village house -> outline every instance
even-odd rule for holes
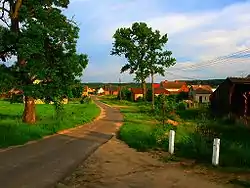
[[[130,90],[132,94],[132,99],[135,101],[139,99],[137,98],[143,98],[143,92],[142,88],[131,88]],[[163,88],[160,88],[156,87],[155,89],[154,87],[154,92],[155,96],[158,96],[162,94],[167,95],[168,95],[171,93]]]
[[[169,91],[171,95],[172,94],[178,94],[182,92],[188,93],[189,91],[189,89],[186,83],[186,82],[179,81],[175,80],[177,81],[172,81],[164,80],[166,81],[162,81],[160,84],[161,87]]]
[[[139,99],[139,98],[143,98],[143,89],[141,88],[131,88],[130,90],[132,94],[132,98],[134,102],[135,101]]]
[[[89,94],[93,94],[96,90],[93,88],[91,88],[87,86],[85,86],[83,90],[82,96],[89,96]]]
[[[170,92],[167,90],[163,88],[155,88],[154,91],[155,96],[158,96],[162,94],[166,95],[170,95]]]
[[[189,89],[189,95],[190,99],[194,102],[201,103],[209,103],[210,101],[210,96],[213,92],[211,86],[207,85],[191,85]]]
[[[233,114],[239,116],[250,116],[250,79],[248,78],[227,78],[224,82],[220,84],[218,88],[214,91],[210,98],[212,111],[216,115],[222,115]]]
[[[105,95],[118,95],[119,94],[119,90],[117,86],[107,85],[109,86],[104,86],[104,91]]]
[[[103,95],[104,93],[104,89],[101,87],[96,90],[97,95]]]

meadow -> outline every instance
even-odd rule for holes
[[[29,141],[34,140],[41,139],[42,137],[56,133],[61,130],[72,128],[77,126],[82,125],[91,121],[100,114],[100,109],[93,103],[88,103],[80,104],[80,102],[77,102],[66,104],[60,118],[56,117],[55,109],[54,105],[42,104],[36,105],[37,118],[37,122],[33,125],[28,125],[22,122],[22,114],[24,106],[23,104],[17,103],[10,104],[10,102],[0,100],[0,147],[3,148],[14,145],[18,145],[23,144]]]

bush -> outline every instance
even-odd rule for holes
[[[132,93],[129,89],[125,88],[126,89],[122,89],[119,93],[117,97],[118,100],[120,100],[120,95],[121,97],[121,99],[124,100],[131,101],[132,99]]]
[[[88,104],[92,103],[92,99],[88,96],[85,96],[81,98],[80,103],[83,104]]]
[[[147,90],[146,96],[146,100],[149,102],[153,101],[152,100],[152,89],[148,89],[150,90]]]
[[[177,105],[177,110],[186,110],[187,108],[187,104],[184,102],[179,102]]]
[[[11,98],[7,98],[3,100],[8,101],[12,104],[17,103],[23,103],[23,95],[12,95]]]
[[[174,113],[177,107],[177,105],[173,97],[171,97],[164,95],[158,95],[160,96],[156,97],[155,106],[155,110],[157,117],[162,123],[163,125],[165,124],[165,120],[167,120],[170,114]]]

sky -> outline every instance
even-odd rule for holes
[[[112,37],[116,30],[121,27],[129,27],[135,22],[145,22],[155,30],[157,29],[163,34],[167,33],[169,40],[167,45],[167,49],[173,51],[173,57],[177,59],[176,65],[167,70],[165,77],[156,76],[156,83],[165,80],[192,79],[203,79],[224,78],[230,76],[245,76],[250,73],[250,55],[242,55],[245,54],[250,54],[250,50],[247,52],[242,50],[250,48],[250,0],[249,1],[241,0],[148,0],[71,0],[69,7],[64,13],[69,17],[74,17],[80,28],[77,52],[89,54],[89,63],[81,78],[83,82],[118,82],[119,78],[124,82],[129,82],[133,81],[133,75],[129,75],[128,73],[120,74],[121,67],[126,63],[126,59],[109,55],[113,41]],[[226,56],[239,51],[243,51],[241,55],[232,57],[229,59],[218,59],[218,57]],[[217,61],[214,63],[215,58]]]

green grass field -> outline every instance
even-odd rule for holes
[[[192,109],[178,112],[174,120],[178,121],[178,126],[173,126],[168,124],[163,126],[151,112],[150,114],[150,105],[146,103],[120,102],[112,97],[106,98],[101,99],[106,103],[112,105],[122,106],[121,111],[124,115],[124,123],[120,130],[119,136],[121,140],[125,141],[129,146],[141,151],[144,151],[158,148],[167,151],[168,149],[168,134],[170,129],[174,129],[176,132],[175,145],[175,158],[186,158],[193,159],[198,163],[202,163],[211,164],[213,141],[213,139],[217,137],[221,139],[220,161],[220,166],[225,167],[245,169],[243,170],[250,169],[250,130],[241,124],[233,123],[227,120],[209,119],[208,117],[204,117],[204,109]]]
[[[64,106],[65,110],[63,115],[63,119],[60,120],[56,119],[55,114],[54,106],[45,104],[40,105],[36,105],[37,119],[37,123],[34,125],[28,125],[22,122],[21,118],[24,106],[21,104],[11,104],[5,101],[0,101],[0,147],[2,148],[10,146],[15,145],[23,144],[29,141],[39,139],[47,135],[50,135],[62,130],[78,126],[91,121],[100,114],[100,110],[94,103],[86,104],[68,104]]]

